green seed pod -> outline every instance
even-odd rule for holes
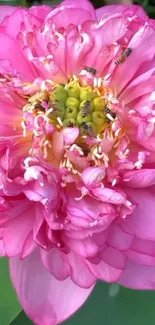
[[[77,110],[79,106],[79,100],[76,98],[72,97],[68,97],[66,101],[66,107],[75,107]]]
[[[82,116],[82,112],[80,111],[77,116],[77,124],[80,125],[84,122],[91,122],[91,115],[89,114],[86,116]]]
[[[92,114],[92,122],[96,124],[94,125],[101,125],[106,121],[106,117],[104,113],[100,111],[94,111]]]
[[[67,99],[68,96],[66,91],[62,85],[58,85],[60,86],[57,86],[55,90],[52,92],[51,97],[51,98],[58,99],[63,102],[65,103]]]
[[[69,119],[65,119],[63,122],[63,126],[66,127],[72,127],[76,125],[76,123],[75,119],[71,118]]]
[[[74,107],[67,107],[65,111],[65,119],[72,119],[70,118],[75,119],[76,119],[77,115],[77,113],[78,113],[76,108]]]
[[[81,87],[80,90],[80,99],[81,101],[86,100],[93,100],[93,99],[96,95],[93,91],[91,87],[89,86],[85,86],[87,87]]]
[[[80,88],[79,85],[74,83],[75,84],[71,83],[69,85],[68,83],[65,87],[65,89],[69,97],[73,97],[78,99],[79,97],[80,92]]]
[[[96,111],[102,111],[103,112],[106,105],[106,101],[102,98],[100,97],[96,97],[95,99],[94,97],[93,104],[93,110]]]
[[[65,104],[62,102],[56,99],[57,100],[54,100],[52,99],[49,104],[50,104],[50,108],[53,108],[53,111],[48,114],[48,116],[50,119],[54,119],[58,117],[60,117],[62,119],[64,118],[65,112]]]

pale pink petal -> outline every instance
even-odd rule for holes
[[[69,145],[73,144],[77,137],[78,137],[79,133],[79,128],[76,127],[72,128],[71,127],[63,129],[63,133],[64,143],[65,145]]]
[[[120,277],[117,282],[122,285],[129,288],[134,289],[150,290],[154,290],[155,288],[155,267],[153,266],[145,266],[139,265],[130,261],[129,261],[125,269]]]
[[[87,299],[93,288],[93,286],[88,289],[79,288],[81,287],[75,285],[69,278],[63,281],[59,281],[55,278],[46,270],[41,261],[40,256],[38,251],[36,251],[22,261],[17,257],[10,259],[10,266],[11,278],[14,286],[16,290],[20,301],[27,315],[38,325],[55,325],[63,321],[73,314],[85,301]]]

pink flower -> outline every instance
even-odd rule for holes
[[[155,36],[155,23],[147,17],[140,6],[108,6],[95,11],[87,0],[67,0],[55,8],[43,6],[26,9],[1,6],[0,15],[1,20],[0,33],[0,116],[1,120],[0,137],[0,235],[0,255],[9,257],[11,278],[25,312],[38,325],[55,325],[66,319],[84,303],[98,279],[109,282],[116,282],[128,287],[138,289],[155,289],[155,138],[155,56],[154,52]]]

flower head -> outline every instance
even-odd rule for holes
[[[155,85],[155,57],[154,53],[155,31],[154,21],[150,20],[139,6],[108,6],[95,11],[87,0],[66,0],[57,7],[51,8],[47,6],[33,7],[29,10],[10,7],[1,7],[0,43],[4,45],[0,47],[0,111],[1,117],[0,140],[0,199],[1,255],[9,256],[11,277],[21,303],[28,316],[38,325],[55,325],[67,318],[84,303],[98,279],[109,282],[117,282],[130,288],[143,289],[155,289],[154,269],[155,265],[154,197],[155,193]]]

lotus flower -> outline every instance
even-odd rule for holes
[[[87,0],[66,0],[56,7],[40,6],[27,9],[1,6],[0,13],[1,22],[0,31],[0,115],[1,119],[0,138],[0,250],[1,256],[8,256],[10,263],[10,275],[20,301],[27,315],[38,325],[55,325],[68,318],[85,302],[98,279],[111,283],[116,282],[129,288],[140,289],[155,289],[155,116],[155,23],[147,17],[142,8],[138,6],[107,6],[95,11]]]

